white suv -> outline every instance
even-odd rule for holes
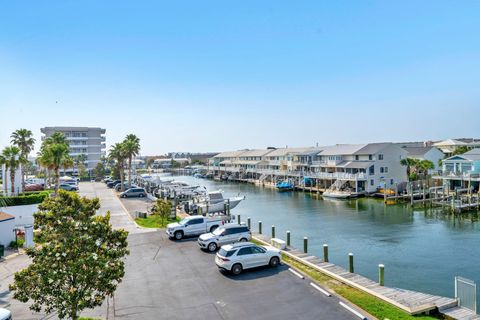
[[[249,242],[247,243],[237,243],[235,244],[222,246],[218,253],[216,255],[215,262],[218,268],[221,270],[231,271],[234,275],[238,275],[245,269],[246,269],[269,265],[272,267],[276,267],[280,264],[281,258],[280,250],[272,247],[268,247],[258,246]]]
[[[251,233],[248,227],[244,225],[236,224],[230,224],[224,225],[209,233],[203,234],[199,237],[198,242],[201,249],[206,249],[211,252],[213,252],[223,245],[230,244],[238,242],[246,242],[251,240]]]

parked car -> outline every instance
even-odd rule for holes
[[[44,190],[44,189],[43,185],[39,184],[26,184],[24,190],[25,192],[34,191],[40,191]]]
[[[9,309],[0,308],[0,320],[12,320],[12,316],[11,311],[7,310]]]
[[[263,266],[277,267],[281,261],[281,255],[280,250],[270,247],[258,246],[252,243],[249,242],[245,243],[238,243],[222,246],[218,253],[216,255],[215,262],[218,268],[222,271],[228,271],[236,275],[240,274],[243,270]]]
[[[124,189],[126,190],[130,188],[131,188],[138,188],[138,186],[132,184],[132,186],[130,187],[129,186],[128,182],[124,182]],[[121,183],[119,183],[114,186],[115,191],[121,191]]]
[[[120,197],[124,198],[131,197],[146,197],[147,195],[147,194],[144,188],[131,188],[127,190],[121,193],[120,192]]]
[[[211,252],[215,251],[222,246],[228,244],[239,242],[245,242],[250,241],[252,236],[250,231],[248,227],[244,225],[237,224],[231,223],[233,224],[227,224],[218,228],[210,233],[203,234],[199,237],[198,242],[201,249],[206,249]]]
[[[191,216],[184,219],[177,223],[172,223],[167,225],[166,233],[170,238],[174,238],[177,240],[181,240],[185,236],[198,236],[208,232],[212,232],[223,224],[223,218],[219,216],[209,218],[199,215],[196,216]]]
[[[59,185],[59,189],[60,189],[68,191],[78,191],[78,187],[74,185],[64,183]]]
[[[107,187],[112,188],[119,183],[121,183],[121,180],[113,180],[115,181],[111,181],[107,183]]]

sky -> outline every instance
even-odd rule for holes
[[[132,132],[141,138],[142,155],[157,155],[172,151],[208,152],[268,147],[305,146],[386,141],[413,141],[438,140],[455,137],[480,137],[480,1],[405,1],[342,1],[249,1],[105,1],[88,0],[28,1],[0,0],[0,149],[8,145],[11,132],[20,128],[29,128],[40,142],[40,128],[46,126],[85,126],[106,128],[107,146],[119,141]]]

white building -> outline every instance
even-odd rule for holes
[[[319,179],[319,185],[329,189],[333,184],[338,189],[348,189],[355,193],[372,193],[383,187],[391,188],[400,183],[407,181],[406,169],[400,163],[401,160],[407,157],[407,152],[395,144],[391,143],[372,143],[368,144],[357,144],[328,146],[323,148],[318,154],[312,165],[314,169],[311,177]]]
[[[45,127],[40,129],[44,136],[42,136],[42,141],[51,136],[56,132],[60,132],[64,134],[70,146],[70,155],[74,158],[82,154],[87,156],[87,159],[85,163],[88,171],[90,171],[94,169],[97,163],[101,162],[101,157],[106,155],[106,147],[105,140],[106,142],[105,134],[106,130],[101,128],[95,127]],[[76,169],[70,168],[72,169],[67,169],[67,172],[72,172]]]
[[[10,170],[8,167],[7,169],[5,165],[2,165],[1,168],[3,180],[3,193],[9,196],[12,195],[11,188],[11,183]],[[22,180],[22,176],[21,165],[20,165],[15,172],[14,186],[14,190],[15,190],[13,194],[17,194],[22,192],[23,191]]]
[[[9,214],[0,211],[0,244],[5,246],[6,248],[10,243],[10,242],[15,240],[15,217]]]

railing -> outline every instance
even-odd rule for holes
[[[324,172],[313,172],[291,171],[278,170],[262,169],[248,169],[244,172],[252,173],[256,173],[264,175],[292,176],[297,177],[302,177],[306,176],[312,178],[326,179],[339,180],[366,180],[367,178],[366,173],[355,173],[336,172],[332,173]],[[238,168],[226,167],[220,167],[220,171],[238,172],[240,170]]]
[[[471,178],[472,179],[476,179],[480,178],[480,173],[471,173],[457,172],[450,171],[446,172],[441,172],[433,176],[435,177],[454,178],[459,178],[467,180]]]

